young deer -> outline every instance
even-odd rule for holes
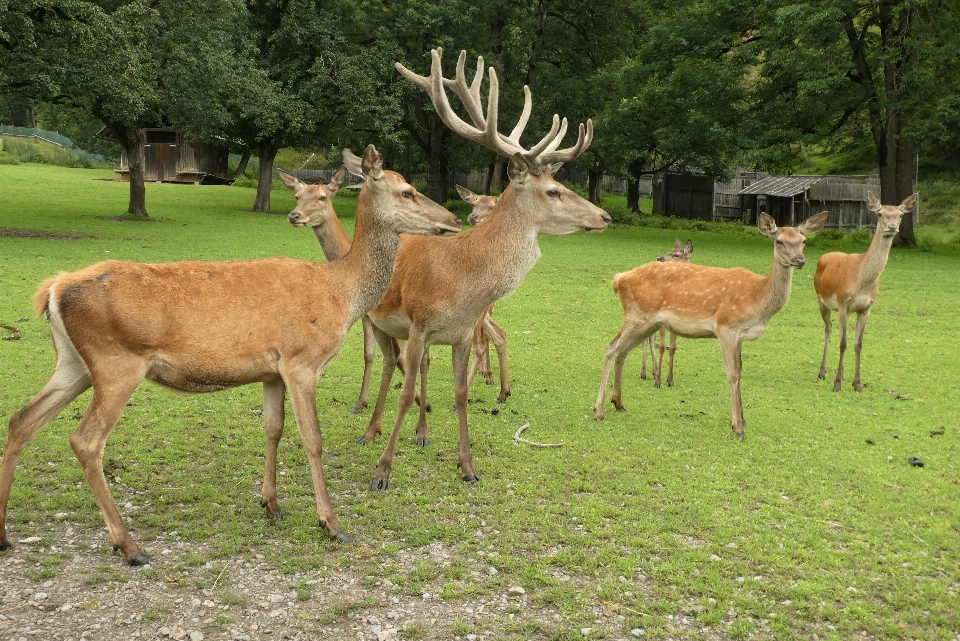
[[[276,494],[276,453],[283,429],[285,388],[289,388],[297,425],[309,459],[320,522],[330,537],[349,542],[333,511],[321,468],[322,440],[317,417],[316,398],[319,373],[334,359],[351,325],[376,304],[389,285],[401,233],[453,234],[460,230],[459,219],[420,194],[397,174],[382,169],[381,155],[370,144],[362,160],[367,180],[359,196],[356,233],[350,253],[331,264],[281,258],[248,261],[151,264],[109,261],[47,279],[34,297],[35,309],[48,317],[57,356],[54,373],[42,391],[10,419],[7,442],[0,468],[0,550],[9,547],[4,521],[16,463],[30,438],[82,392],[93,386],[92,400],[70,440],[108,528],[110,539],[132,565],[149,563],[122,522],[104,475],[102,460],[106,441],[135,390],[143,379],[183,392],[212,392],[256,382],[264,384],[263,412],[267,437],[262,503],[269,518],[281,514]]]
[[[327,260],[332,261],[338,260],[348,253],[353,241],[344,229],[333,207],[333,198],[346,181],[346,167],[342,166],[332,177],[327,185],[309,185],[302,182],[294,176],[280,169],[276,170],[284,184],[296,194],[297,205],[288,215],[288,221],[295,227],[309,226],[313,231]],[[362,318],[364,361],[364,369],[360,393],[357,402],[348,412],[356,414],[368,405],[369,388],[375,355],[376,345],[372,323],[365,314]],[[402,357],[398,362],[399,370],[404,371],[404,363]],[[357,159],[357,170],[361,176],[360,159],[350,154]],[[419,393],[415,399],[419,402]]]
[[[649,337],[641,351],[643,357],[642,360],[641,379],[646,380],[646,349],[649,348],[651,359],[651,367],[654,373],[655,387],[660,389],[661,385],[662,364],[664,353],[666,349],[666,328],[661,326],[659,330],[659,359],[655,356],[654,349],[655,343],[653,334]],[[689,238],[685,245],[681,243],[680,239],[676,238],[673,250],[657,258],[657,262],[669,262],[688,263],[693,250],[693,242]],[[674,358],[676,350],[676,334],[670,331],[669,364],[667,383],[669,387],[674,387]]]
[[[493,342],[497,352],[500,370],[501,390],[496,402],[503,403],[510,394],[509,380],[507,370],[507,355],[506,334],[492,318],[494,304],[491,304],[484,312],[482,317],[475,327],[472,347],[473,355],[473,362],[468,373],[467,384],[469,390],[476,375],[480,371],[483,375],[487,386],[493,386],[493,378],[489,343]],[[467,221],[473,225],[481,224],[496,204],[498,197],[489,195],[479,195],[464,187],[456,185],[457,190],[462,199],[473,206]]]
[[[452,345],[455,394],[460,433],[458,460],[464,481],[479,481],[472,457],[467,424],[467,369],[474,328],[488,306],[515,291],[539,257],[538,235],[605,230],[611,219],[605,212],[563,186],[551,176],[549,166],[552,162],[572,161],[586,150],[592,140],[592,121],[580,126],[578,142],[570,148],[557,150],[566,128],[555,115],[552,129],[543,140],[528,151],[518,143],[532,107],[529,90],[525,89],[525,107],[519,123],[508,137],[497,132],[498,86],[495,70],[489,70],[490,86],[486,116],[481,106],[479,95],[484,60],[478,59],[476,78],[468,88],[464,76],[465,51],[459,57],[455,81],[442,78],[440,49],[432,51],[431,76],[422,78],[397,63],[396,67],[407,78],[428,92],[441,120],[456,133],[510,158],[508,172],[511,182],[483,224],[443,242],[424,242],[422,237],[405,238],[399,254],[394,279],[379,305],[370,312],[384,356],[384,372],[374,417],[360,442],[371,442],[378,432],[393,362],[390,336],[408,339],[405,379],[397,418],[372,482],[372,489],[387,489],[398,435],[405,416],[412,404],[416,375],[412,365],[421,361],[426,349],[435,343]],[[467,124],[455,114],[448,101],[444,85],[450,86],[460,98],[474,125]],[[422,404],[417,433],[420,444],[427,442],[425,417]]]
[[[744,418],[740,392],[742,342],[759,339],[775,314],[780,311],[789,299],[793,268],[802,268],[806,263],[803,253],[805,235],[818,231],[827,218],[827,211],[811,217],[798,227],[777,228],[773,218],[764,213],[760,215],[759,229],[775,243],[772,269],[765,278],[741,268],[720,268],[664,262],[652,262],[613,277],[613,288],[620,296],[625,318],[622,330],[608,346],[595,411],[595,420],[604,419],[604,402],[610,367],[615,366],[612,402],[618,411],[624,411],[621,395],[623,361],[631,350],[662,326],[685,338],[718,338],[732,397],[732,426],[738,438],[744,438]]]
[[[885,268],[894,237],[898,231],[903,215],[912,212],[917,202],[918,194],[911,195],[898,206],[889,205],[883,206],[874,194],[867,191],[867,207],[878,215],[878,224],[867,252],[863,254],[848,254],[840,252],[831,252],[823,255],[818,262],[814,279],[814,285],[825,330],[823,357],[818,379],[824,379],[826,375],[827,357],[832,328],[831,311],[838,311],[839,324],[841,333],[839,362],[834,387],[835,392],[840,391],[844,368],[844,356],[847,346],[847,324],[850,313],[857,313],[855,344],[855,371],[853,386],[856,391],[862,391],[860,372],[861,352],[864,329],[872,306],[879,294],[879,279]]]

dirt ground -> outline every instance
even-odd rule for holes
[[[152,563],[144,568],[128,567],[120,554],[110,552],[105,530],[78,533],[67,522],[61,528],[17,541],[12,549],[0,554],[0,639],[18,641],[157,639],[191,640],[336,639],[379,641],[406,639],[463,639],[470,641],[515,638],[546,639],[559,629],[569,630],[557,610],[535,606],[523,586],[511,586],[502,593],[469,600],[437,598],[442,585],[426,584],[421,595],[411,596],[386,580],[366,577],[346,566],[326,575],[282,574],[261,556],[247,559],[224,559],[183,570],[184,560],[201,551],[196,542],[178,541],[176,535],[151,543]],[[642,630],[625,631],[623,617],[598,614],[592,626],[575,631],[585,638],[622,639],[644,638]],[[439,565],[450,560],[451,553],[439,542],[417,549],[404,551],[400,563],[410,568],[425,561]],[[496,572],[478,562],[473,573]],[[61,558],[58,564],[49,568],[49,558]]]

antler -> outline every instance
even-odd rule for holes
[[[482,57],[478,57],[476,74],[471,84],[467,85],[464,71],[466,51],[462,51],[458,59],[455,79],[443,78],[441,67],[442,48],[431,50],[432,63],[430,77],[420,76],[407,69],[400,63],[394,63],[397,70],[410,81],[427,91],[439,116],[450,129],[462,137],[480,144],[505,157],[510,157],[517,153],[523,154],[530,162],[542,165],[559,162],[569,162],[577,158],[589,147],[593,137],[593,121],[588,119],[586,126],[580,123],[577,143],[565,149],[557,150],[567,130],[567,120],[554,115],[551,129],[535,146],[528,150],[520,144],[520,138],[527,123],[532,109],[532,100],[529,87],[524,85],[524,106],[519,121],[509,136],[497,132],[499,87],[495,68],[489,67],[489,88],[487,109],[485,119],[480,100],[480,88],[484,63]],[[450,88],[461,100],[474,125],[467,124],[453,110],[446,95],[445,86]]]

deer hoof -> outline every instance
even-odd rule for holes
[[[426,438],[418,438],[417,441],[417,445],[421,447],[427,447],[430,441]]]
[[[362,436],[356,440],[356,443],[362,445],[366,445],[369,441],[364,437]]]
[[[4,551],[6,550],[11,549],[12,546],[8,540],[4,540],[0,545],[0,551]]]
[[[366,404],[361,406],[356,406],[350,409],[349,413],[354,415],[357,414],[361,413],[362,409],[366,408]]]
[[[127,561],[129,565],[134,566],[143,566],[150,563],[150,559],[141,553],[138,553],[135,557]]]
[[[375,477],[371,484],[371,490],[376,491],[387,491],[389,483],[389,479],[380,479]]]
[[[465,474],[461,477],[463,481],[473,483],[479,482],[482,479],[478,475],[474,474]]]
[[[330,537],[333,539],[343,543],[351,543],[355,540],[353,537],[341,531]]]
[[[839,381],[835,383],[833,391],[836,392],[840,392],[841,390],[841,384]]]

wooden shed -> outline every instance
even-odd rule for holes
[[[170,182],[204,184],[228,184],[233,181],[228,176],[228,147],[220,145],[193,141],[186,138],[181,130],[166,128],[144,128],[139,130],[143,146],[144,180],[151,182]],[[117,171],[122,181],[129,181],[129,165],[127,156],[124,151],[121,155],[121,167]],[[96,134],[98,138],[116,141],[113,133],[106,127]]]
[[[700,174],[680,174],[661,172],[654,177],[653,186],[653,211],[665,215],[691,219],[714,220],[714,182],[710,177]]]

